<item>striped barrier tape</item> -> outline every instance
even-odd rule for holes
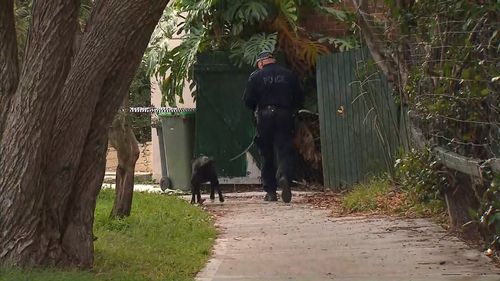
[[[180,108],[160,107],[131,107],[129,108],[131,113],[172,113],[191,112],[195,112],[195,108]]]

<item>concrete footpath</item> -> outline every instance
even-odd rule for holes
[[[446,233],[442,228],[424,219],[365,218],[361,217],[330,218],[326,210],[313,209],[308,205],[300,203],[300,196],[295,196],[292,204],[262,202],[262,194],[251,193],[240,195],[226,194],[226,202],[223,204],[206,202],[206,207],[216,215],[218,226],[221,232],[216,242],[213,256],[207,265],[195,278],[200,281],[253,280],[279,281],[284,280],[327,280],[350,281],[364,280],[377,281],[458,280],[462,281],[469,280],[500,281],[500,270],[493,265],[485,255]]]

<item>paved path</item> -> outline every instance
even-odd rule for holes
[[[327,211],[314,209],[307,205],[298,203],[287,204],[262,202],[260,196],[247,197],[227,195],[225,204],[210,203],[206,206],[218,215],[217,223],[221,230],[220,236],[217,240],[213,257],[197,277],[198,281],[255,280],[275,281],[282,280],[330,280],[347,281],[368,280],[372,281],[449,280],[482,280],[495,281],[500,280],[500,271],[491,264],[488,258],[478,251],[471,249],[457,239],[448,235],[438,226],[424,219],[364,218],[357,217],[329,218]],[[296,203],[299,197],[294,197]]]

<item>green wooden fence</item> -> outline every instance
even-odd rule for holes
[[[348,186],[364,180],[369,177],[391,169],[402,139],[400,110],[394,101],[389,84],[378,72],[366,49],[359,49],[347,52],[337,53],[321,57],[317,64],[318,105],[319,106],[324,185],[328,188],[338,189],[344,186]]]
[[[219,175],[225,177],[246,177],[247,162],[244,156],[233,161],[229,160],[239,154],[251,143],[254,135],[254,127],[251,119],[252,113],[244,105],[242,97],[248,77],[253,70],[237,68],[231,63],[226,53],[220,52],[212,52],[199,55],[194,69],[195,79],[197,83],[196,110],[196,127],[195,156],[204,155],[213,157],[216,162]],[[251,147],[250,152],[258,164],[260,159],[256,147]]]

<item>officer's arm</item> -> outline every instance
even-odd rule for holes
[[[255,87],[255,82],[252,76],[249,77],[243,97],[246,106],[254,112],[256,108],[258,103],[258,98],[257,93]]]

